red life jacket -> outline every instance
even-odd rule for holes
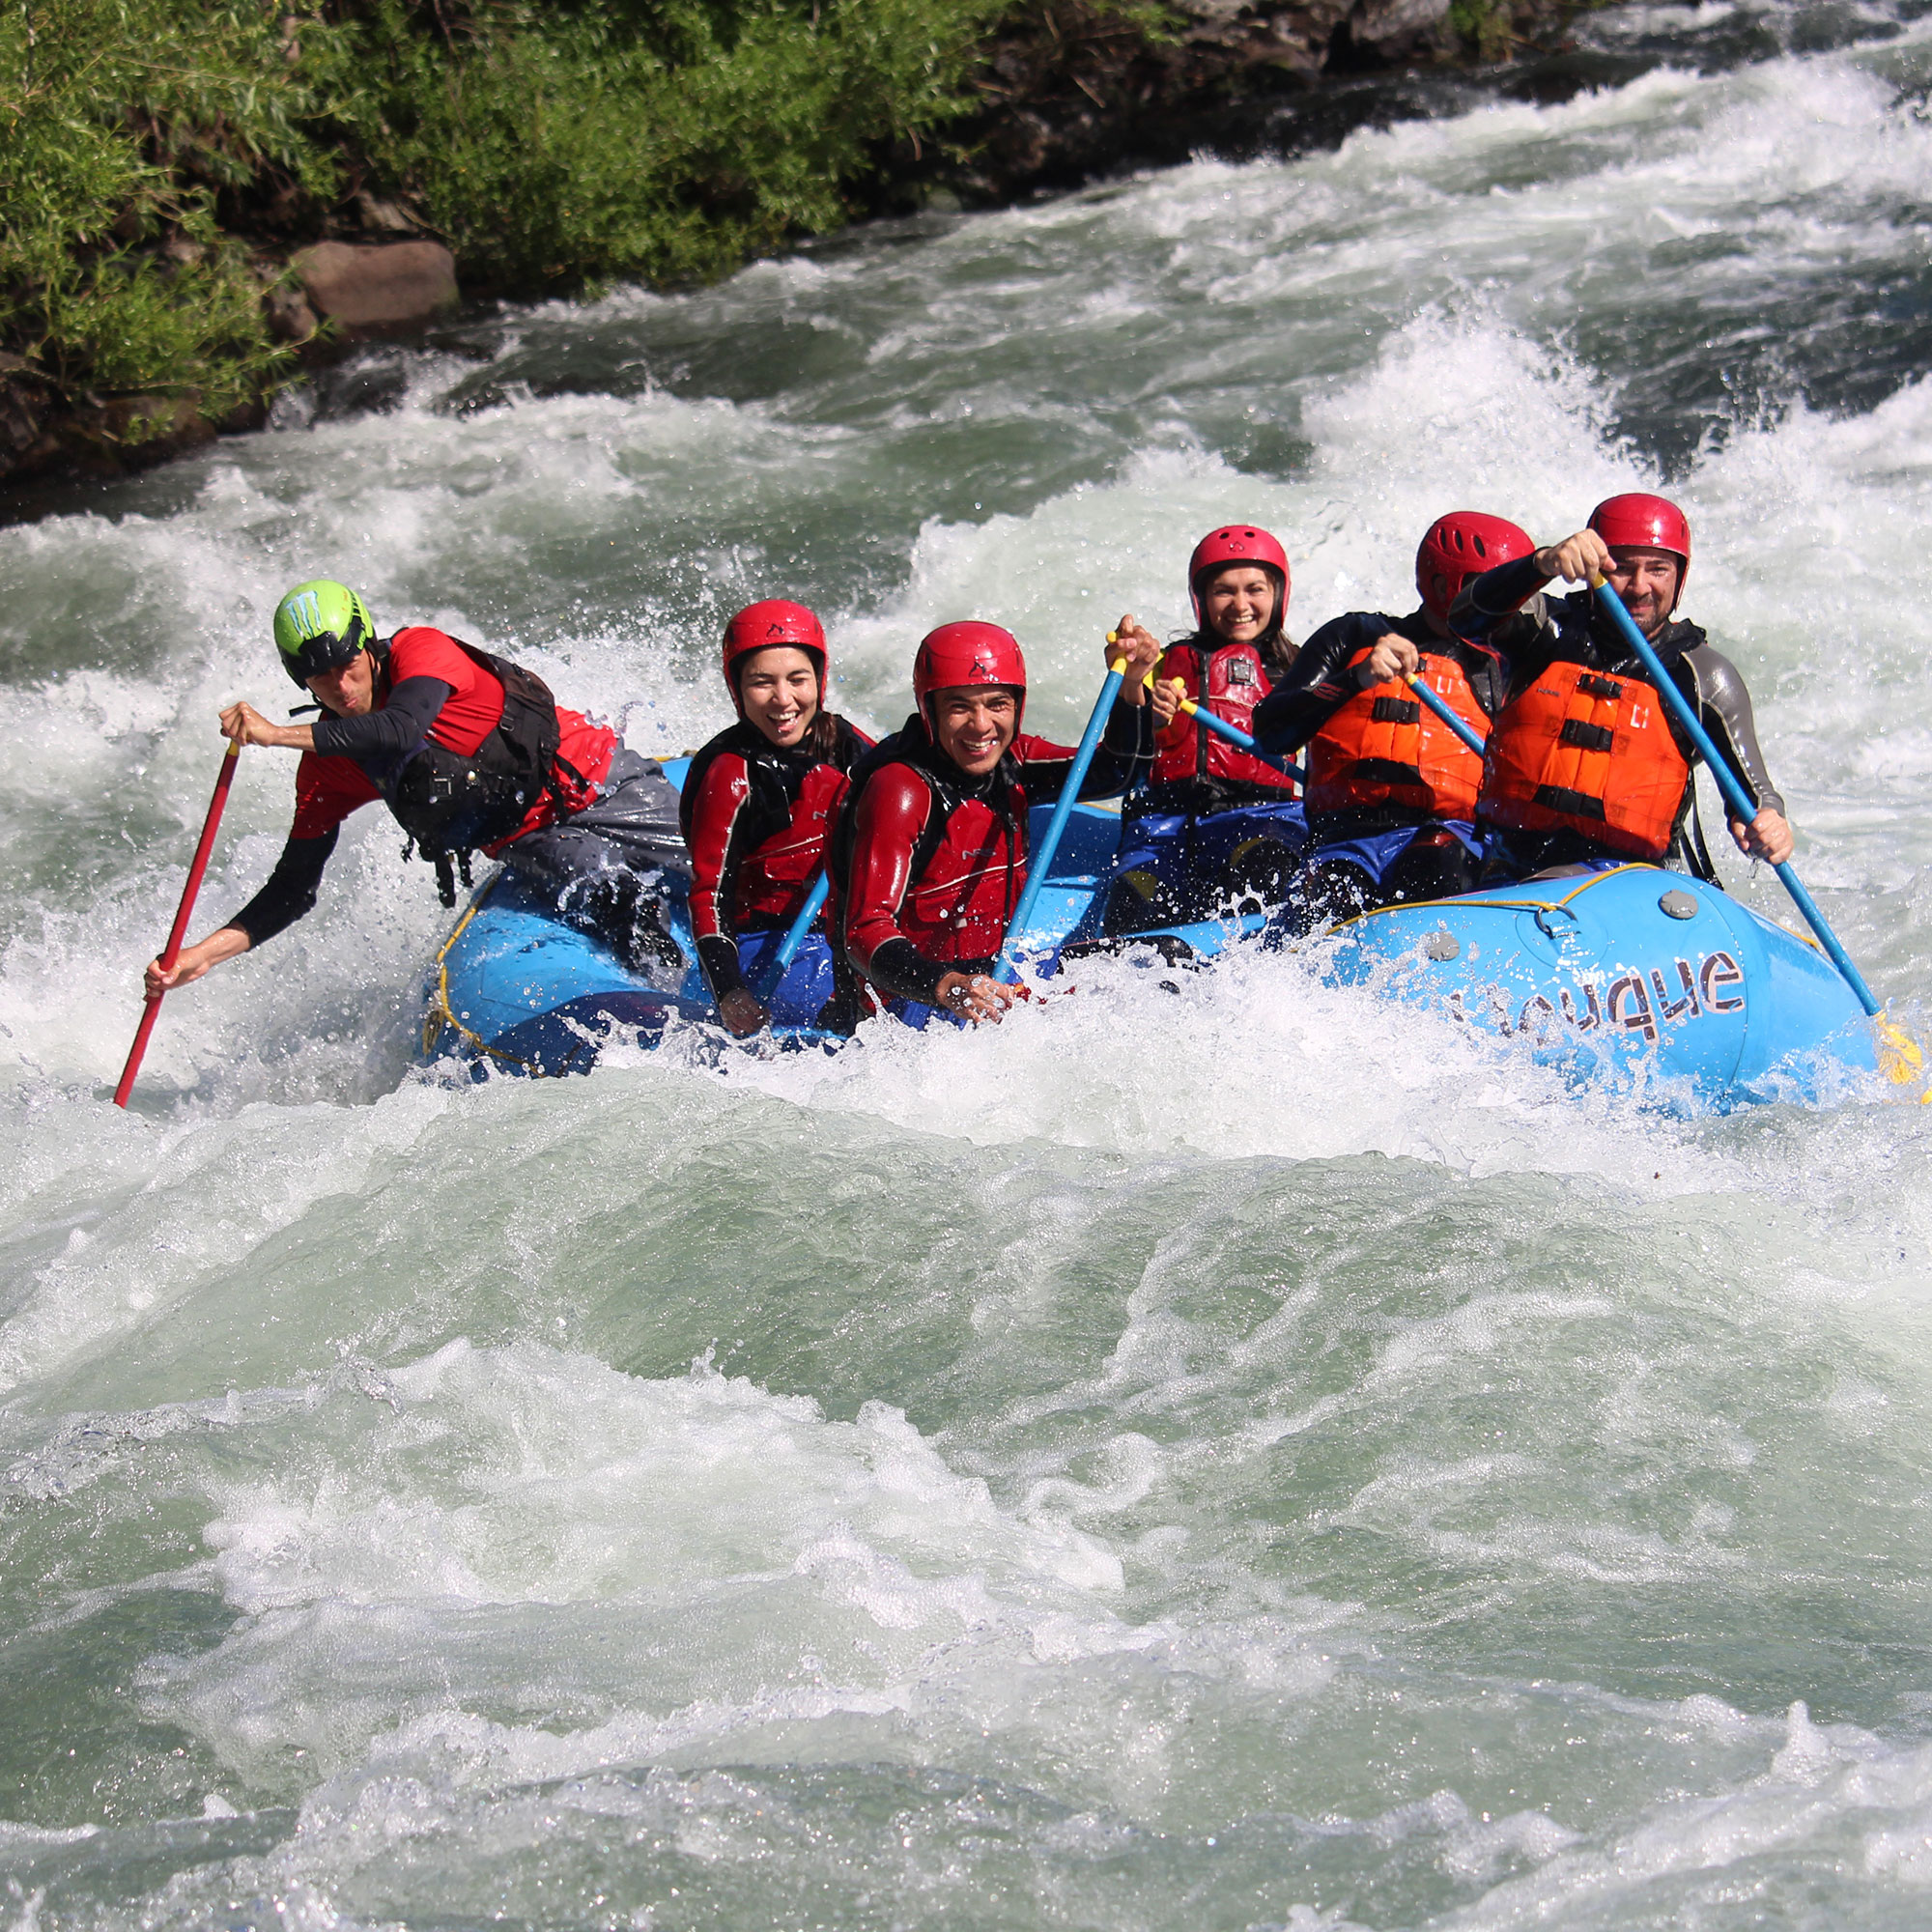
[[[1004,761],[986,797],[965,794],[908,728],[904,750],[860,771],[839,821],[832,860],[836,885],[846,905],[844,933],[855,962],[865,971],[872,952],[889,939],[902,938],[931,961],[985,961],[998,956],[1027,876],[1028,798],[1009,762]],[[930,800],[909,852],[872,853],[856,851],[856,830],[863,791],[881,782],[922,787]],[[904,864],[905,887],[895,909],[874,883]],[[1018,749],[1040,743],[1044,741],[1017,740]]]
[[[611,730],[557,708],[547,685],[524,668],[426,626],[414,626],[373,647],[382,680],[376,710],[385,707],[388,689],[412,677],[434,677],[451,689],[420,745],[378,778],[343,754],[305,753],[298,770],[295,837],[319,836],[367,800],[381,795],[421,857],[435,865],[441,902],[454,905],[456,866],[469,884],[469,852],[479,848],[491,856],[527,833],[582,810],[597,797],[597,782],[608,770],[616,741]]]
[[[1005,943],[1009,922],[1024,888],[1027,868],[1027,799],[1016,782],[1008,788],[1008,811],[1003,816],[995,802],[951,795],[937,785],[925,831],[914,852],[912,871],[898,918],[900,931],[922,954],[937,960],[982,959],[996,956]]]
[[[1573,830],[1611,852],[1651,861],[1661,860],[1669,848],[1691,768],[1677,741],[1665,702],[1647,679],[1629,673],[1608,675],[1574,662],[1555,661],[1504,707],[1490,735],[1480,810],[1485,821],[1511,831]]]
[[[1466,820],[1473,816],[1485,764],[1398,676],[1357,692],[1325,722],[1307,746],[1307,802],[1312,814],[1390,805],[1411,809],[1421,817]],[[1457,656],[1422,651],[1421,676],[1481,736],[1491,724]],[[1355,651],[1345,668],[1350,672],[1370,656],[1373,645]]]
[[[847,775],[831,764],[815,764],[800,787],[785,827],[743,857],[738,871],[732,911],[740,922],[758,916],[785,924],[797,914],[823,855],[828,828],[849,783]]]
[[[839,719],[838,743],[829,761],[773,746],[751,724],[735,725],[708,743],[693,759],[680,795],[680,821],[693,860],[692,916],[695,936],[734,935],[741,930],[787,926],[798,912],[825,852],[829,828],[849,784],[849,770],[870,742]]]
[[[1252,643],[1221,644],[1204,655],[1195,639],[1170,646],[1155,668],[1158,679],[1182,679],[1196,703],[1253,735],[1253,712],[1272,689],[1263,655]],[[1158,736],[1151,782],[1157,786],[1199,776],[1277,788],[1293,797],[1294,785],[1283,773],[1217,736],[1184,713],[1179,713]]]

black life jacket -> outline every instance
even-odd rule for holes
[[[553,795],[562,814],[581,810],[595,796],[595,786],[559,755],[560,730],[554,698],[547,685],[528,669],[451,637],[450,640],[502,687],[502,716],[473,753],[466,755],[428,738],[380,784],[386,805],[410,837],[404,856],[412,848],[436,867],[440,895],[446,906],[456,902],[452,860],[460,864],[464,885],[470,884],[469,853],[511,838],[542,796]],[[384,677],[388,673],[388,645],[375,646]]]

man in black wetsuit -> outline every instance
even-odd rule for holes
[[[1309,856],[1289,898],[1289,923],[1298,930],[1387,903],[1444,896],[1474,888],[1483,857],[1472,824],[1484,761],[1414,692],[1406,680],[1419,677],[1482,740],[1505,696],[1506,672],[1495,649],[1453,637],[1448,620],[1451,604],[1466,580],[1535,549],[1526,532],[1502,518],[1460,510],[1437,519],[1419,545],[1414,572],[1422,605],[1405,617],[1358,611],[1334,619],[1314,632],[1255,715],[1257,739],[1268,750],[1292,752],[1304,747]]]
[[[1794,841],[1756,739],[1749,696],[1736,667],[1710,646],[1702,629],[1673,617],[1690,560],[1690,532],[1682,512],[1665,498],[1637,492],[1600,503],[1584,530],[1471,580],[1450,611],[1458,636],[1483,640],[1520,612],[1509,643],[1509,696],[1492,730],[1476,821],[1489,845],[1485,880],[1514,880],[1557,869],[1672,860],[1702,878],[1716,875],[1696,824],[1691,771],[1697,756],[1634,652],[1587,588],[1555,602],[1540,594],[1552,576],[1586,584],[1594,574],[1606,578],[1757,807],[1751,822],[1730,821],[1732,836],[1745,854],[1778,864],[1790,857]]]
[[[454,867],[477,848],[501,862],[555,905],[562,920],[595,933],[645,977],[682,974],[681,954],[661,921],[662,900],[670,877],[689,872],[673,790],[657,765],[619,744],[612,730],[560,707],[534,674],[427,626],[408,626],[384,642],[358,595],[340,583],[319,580],[295,587],[276,609],[273,634],[286,673],[315,698],[322,716],[314,724],[277,725],[244,702],[223,711],[219,728],[236,743],[298,751],[294,819],[281,857],[264,889],[223,926],[182,952],[172,972],[152,961],[145,976],[150,996],[186,983],[278,933],[311,910],[342,820],[367,803],[385,803],[421,856],[434,862],[445,905],[455,903]]]

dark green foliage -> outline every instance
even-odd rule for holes
[[[69,389],[191,391],[215,417],[256,392],[286,359],[263,327],[259,281],[214,219],[218,188],[275,170],[312,193],[327,189],[327,159],[296,126],[281,48],[260,5],[133,0],[3,0],[0,23],[0,341]],[[127,432],[134,440],[166,419],[135,417]]]
[[[1514,8],[1511,0],[1451,0],[1448,14],[1449,24],[1460,40],[1486,60],[1502,60],[1510,53],[1514,38]]]
[[[892,143],[913,151],[972,102],[964,84],[983,39],[1013,0],[0,0],[0,347],[23,355],[71,393],[157,392],[193,396],[215,417],[268,386],[289,360],[266,328],[259,296],[279,256],[340,226],[357,189],[401,202],[454,247],[465,287],[526,294],[624,275],[674,281],[714,275],[792,235],[833,228],[847,215],[847,196]]]
[[[844,189],[867,169],[875,143],[919,137],[968,106],[958,88],[977,42],[1005,0],[819,0],[819,5],[639,4],[602,0],[567,7],[497,7],[448,44],[424,37],[402,0],[379,0],[364,21],[339,109],[386,187],[412,191],[457,248],[469,279],[520,288],[632,273],[661,279],[711,275],[793,233],[829,229],[845,217]]]

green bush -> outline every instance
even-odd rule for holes
[[[624,275],[678,280],[713,275],[793,233],[824,231],[846,218],[845,191],[868,167],[875,143],[925,134],[971,104],[959,87],[980,37],[1009,0],[822,0],[818,6],[627,5],[615,0],[540,10],[500,6],[478,20],[473,38],[446,47],[422,35],[402,0],[379,0],[356,34],[337,110],[388,189],[412,191],[458,250],[467,279],[520,289]]]
[[[1448,14],[1449,24],[1460,40],[1486,60],[1502,60],[1509,54],[1514,39],[1514,9],[1511,0],[1451,0]]]
[[[254,4],[196,5],[184,0],[13,0],[0,14],[0,179],[8,184],[0,213],[0,340],[71,392],[159,391],[196,396],[205,414],[221,416],[259,391],[289,360],[264,326],[258,280],[215,218],[219,193],[275,171],[309,195],[328,191],[329,159],[298,127],[287,63],[269,10]],[[128,439],[156,432],[166,416],[132,418]]]
[[[0,342],[73,394],[190,393],[212,418],[270,387],[290,362],[263,320],[261,266],[324,234],[355,191],[402,201],[453,246],[465,286],[526,295],[625,276],[682,282],[719,274],[790,236],[836,227],[886,151],[919,148],[976,101],[966,83],[995,26],[1032,0],[0,0]],[[1100,0],[1136,33],[1158,32],[1158,0]]]

